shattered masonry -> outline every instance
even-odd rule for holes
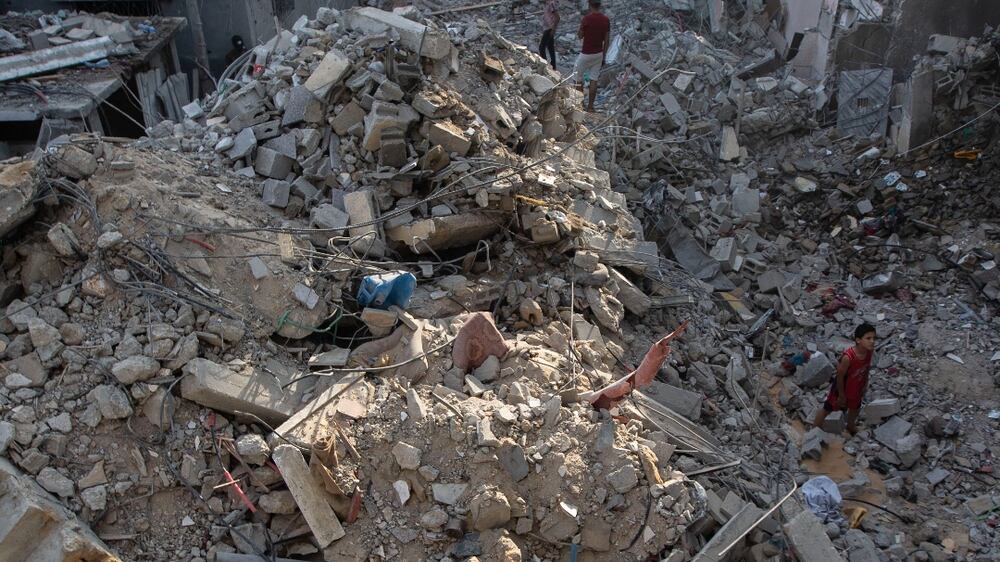
[[[602,74],[598,113],[586,113],[569,77],[579,14],[565,5],[557,39],[559,70],[534,53],[538,5],[320,9],[237,59],[210,94],[190,97],[186,74],[143,74],[145,137],[133,140],[54,128],[31,153],[0,162],[0,558],[14,560],[242,562],[255,560],[616,561],[985,561],[1000,558],[999,498],[994,469],[1000,425],[1000,291],[996,124],[999,34],[968,38],[934,35],[907,77],[887,68],[842,69],[838,47],[866,24],[897,22],[902,2],[729,3],[632,0],[605,8],[622,37]],[[22,73],[29,54],[106,37],[123,50],[99,54],[120,65],[142,48],[145,23],[103,15],[6,15],[0,72]],[[810,427],[855,327],[864,321],[877,326],[877,349],[858,434],[850,437],[841,411]],[[23,102],[24,88],[3,89],[0,110]],[[83,73],[79,60],[56,72]]]

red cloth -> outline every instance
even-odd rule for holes
[[[583,40],[581,54],[592,54],[604,52],[604,40],[610,29],[610,19],[602,13],[592,12],[583,17],[580,24],[580,29]]]
[[[686,319],[678,328],[651,346],[644,357],[638,369],[600,389],[591,393],[585,398],[599,409],[609,409],[623,397],[628,394],[635,388],[647,385],[652,381],[670,352],[669,342],[682,334],[685,330],[688,323]]]
[[[873,354],[869,352],[863,359],[859,357],[853,346],[843,353],[850,361],[845,380],[845,391],[848,409],[859,409],[863,398],[863,391],[866,385]],[[839,409],[836,379],[834,379],[826,401],[831,411]]]

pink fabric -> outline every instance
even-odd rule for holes
[[[655,343],[650,347],[638,368],[624,377],[591,394],[588,400],[597,408],[608,409],[634,389],[647,385],[652,381],[670,352],[669,342],[682,334],[685,330],[688,322],[684,321],[678,328]]]

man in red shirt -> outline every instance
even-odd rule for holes
[[[610,21],[608,17],[601,12],[601,0],[589,0],[590,12],[581,19],[578,35],[582,40],[582,48],[575,65],[575,72],[582,92],[585,85],[589,82],[589,103],[585,104],[585,110],[592,112],[596,96],[598,79],[605,60],[606,53],[609,43]]]

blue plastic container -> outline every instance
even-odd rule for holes
[[[386,309],[394,305],[404,309],[406,308],[416,286],[416,279],[414,275],[408,272],[393,272],[376,275],[371,275],[364,277],[358,291],[357,300],[360,306]]]

